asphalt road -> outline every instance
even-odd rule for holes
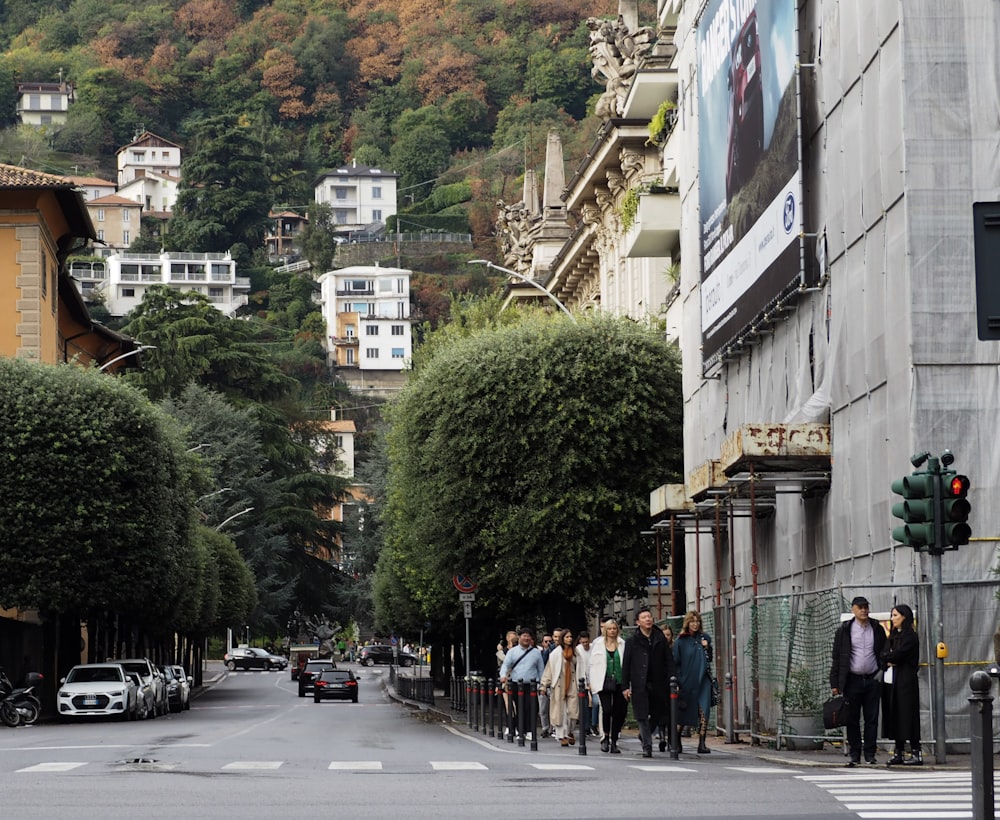
[[[387,669],[361,669],[360,704],[299,698],[288,673],[231,672],[194,701],[191,711],[143,722],[53,723],[0,731],[0,812],[13,820],[169,816],[173,818],[265,818],[295,816],[370,818],[610,818],[722,818],[969,817],[961,812],[963,773],[902,773],[837,769],[800,770],[717,749],[707,756],[684,755],[679,762],[657,753],[651,761],[630,753],[604,756],[593,743],[585,757],[545,739],[537,752],[479,737],[461,728],[430,721],[387,697],[380,683]],[[892,813],[925,784],[939,795],[928,813]]]

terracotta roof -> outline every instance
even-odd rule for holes
[[[129,148],[145,144],[152,147],[171,147],[182,148],[179,144],[175,143],[149,131],[143,131],[142,134],[138,135],[132,142],[118,149],[115,153],[121,153]]]
[[[128,205],[137,207],[141,207],[140,203],[115,194],[111,194],[96,198],[87,202],[87,206],[98,205]]]
[[[66,177],[50,174],[16,166],[0,164],[0,188],[13,189],[30,189],[43,188],[50,189],[54,188],[69,189],[77,187],[73,181]]]
[[[98,177],[76,176],[67,176],[66,178],[70,180],[79,186],[113,187],[115,187],[115,183]]]

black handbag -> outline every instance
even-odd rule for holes
[[[849,719],[848,715],[849,711],[849,703],[843,695],[838,695],[830,698],[824,703],[823,710],[823,720],[825,729],[835,729],[847,725]]]

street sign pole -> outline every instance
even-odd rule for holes
[[[465,678],[467,694],[466,708],[468,725],[472,726],[472,705],[471,700],[468,696],[471,691],[470,629],[472,602],[464,602],[465,618],[465,661],[466,671]]]

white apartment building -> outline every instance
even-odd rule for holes
[[[18,84],[17,93],[16,114],[22,124],[36,127],[66,124],[69,106],[75,100],[75,87],[69,83],[60,81],[58,82],[27,82]]]
[[[377,168],[355,164],[322,173],[314,183],[315,202],[330,205],[334,225],[343,232],[360,231],[374,232],[383,228],[388,217],[397,212],[397,174]]]
[[[69,264],[69,271],[85,299],[102,298],[112,316],[124,316],[140,304],[147,289],[153,285],[164,284],[181,291],[194,291],[205,295],[220,312],[231,315],[247,303],[250,286],[250,278],[236,276],[236,264],[229,254],[167,252],[159,254],[125,253],[115,253],[102,261],[73,260]]]
[[[372,266],[354,266],[327,272],[319,277],[322,308],[327,328],[328,363],[351,385],[360,389],[394,388],[403,385],[403,370],[408,367],[412,352],[412,341],[410,315],[410,270]]]
[[[118,149],[117,154],[118,182],[119,190],[125,185],[135,179],[151,174],[158,174],[179,178],[181,173],[182,150],[179,145],[148,131],[143,131],[130,143]]]

